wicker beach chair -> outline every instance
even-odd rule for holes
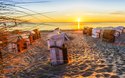
[[[124,27],[122,26],[118,26],[117,28],[119,29],[121,35],[123,32]]]
[[[25,39],[23,39],[20,35],[17,40],[17,44],[18,52],[22,52],[27,49],[27,44]]]
[[[115,27],[111,29],[116,30],[114,36],[119,37],[120,35],[120,31],[122,30],[120,30],[116,27]]]
[[[125,26],[123,29],[123,34],[125,34]]]
[[[87,34],[87,28],[89,27],[84,27],[83,32],[83,34]]]
[[[92,34],[92,29],[94,28],[88,28],[87,31],[87,35],[91,36]]]
[[[30,45],[31,43],[32,45],[35,39],[34,34],[36,33],[33,31],[29,31],[30,36],[29,34]]]
[[[93,28],[92,31],[92,37],[95,38],[100,38],[101,30],[101,28],[97,27],[99,28]]]
[[[32,30],[36,33],[34,35],[35,39],[37,39],[41,38],[40,33],[38,30],[39,29],[36,29]]]
[[[70,40],[66,33],[62,32],[61,31],[59,28],[56,28],[53,32],[48,34],[47,36],[47,40],[48,50],[50,50],[50,44],[49,39],[53,36],[59,34],[66,34],[64,36],[65,40],[69,41]]]
[[[115,41],[115,38],[114,34],[116,30],[109,29],[105,29],[103,33],[103,36],[102,41],[113,42]]]
[[[54,65],[62,64],[66,62],[67,62],[68,58],[67,60],[67,52],[66,48],[62,47],[63,45],[64,39],[64,35],[66,34],[62,33],[60,34],[58,34],[53,36],[49,39],[50,47],[51,61],[53,66]],[[64,53],[64,51],[65,51],[65,52]]]
[[[0,37],[1,42],[2,40],[2,44],[3,46],[7,45],[8,41],[7,36],[8,38],[8,34],[2,34]]]
[[[30,39],[28,35],[29,34],[24,33],[26,34],[22,34],[21,36],[24,40],[25,39],[27,45],[30,45]]]
[[[29,35],[30,44],[33,44],[34,40],[33,39],[33,35]]]

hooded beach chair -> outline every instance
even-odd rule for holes
[[[2,34],[4,35],[0,36],[0,40],[2,41],[2,45],[5,46],[6,46],[8,42],[8,37],[7,39],[8,35],[9,34]]]
[[[125,26],[123,29],[123,33],[125,34]]]
[[[18,52],[22,52],[27,49],[27,44],[25,39],[23,39],[20,35],[17,40],[17,44]]]
[[[54,65],[63,64],[65,59],[64,59],[63,55],[64,57],[63,52],[63,50],[62,45],[63,47],[64,38],[65,34],[63,33],[59,34],[53,36],[49,39],[50,47],[51,61],[53,66]]]
[[[103,27],[101,33],[101,39],[103,37],[103,33],[105,29],[108,29],[108,27]]]
[[[50,32],[47,36],[47,40],[48,50],[50,50],[50,45],[49,40],[52,36],[63,33],[66,34],[64,36],[65,40],[69,40],[68,41],[70,40],[66,33],[62,32],[61,31],[59,28],[55,28],[57,29],[55,30],[51,33]]]
[[[116,30],[109,29],[105,29],[103,33],[103,36],[102,41],[113,42],[115,41],[115,38],[114,34]]]
[[[88,28],[87,31],[87,35],[91,36],[92,34],[92,29],[94,28]]]
[[[24,39],[25,39],[27,45],[30,45],[30,39],[28,35],[27,34],[23,34],[20,36]]]
[[[29,34],[30,45],[31,44],[33,43],[35,39],[34,36],[35,32],[33,31],[29,31],[30,36]]]
[[[98,28],[93,28],[92,31],[92,37],[96,38],[100,38],[101,30],[101,28],[97,27]]]
[[[87,34],[87,28],[89,27],[84,27],[83,30],[83,34]]]
[[[124,27],[122,26],[118,26],[117,28],[119,29],[121,35],[123,32]]]
[[[34,37],[35,35],[35,39],[37,39],[41,38],[40,33],[38,29],[35,29],[33,30],[35,33]]]

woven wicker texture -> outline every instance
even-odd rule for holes
[[[115,40],[114,34],[116,30],[105,29],[103,33],[103,36],[102,41],[112,42],[116,41]]]
[[[91,36],[92,34],[92,29],[94,28],[88,28],[87,31],[87,35]]]

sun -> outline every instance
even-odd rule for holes
[[[80,20],[81,19],[77,19],[78,23]]]

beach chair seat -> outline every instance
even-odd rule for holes
[[[103,33],[103,36],[102,41],[113,42],[115,41],[115,38],[114,34],[116,30],[109,29],[105,29]]]
[[[53,66],[54,65],[63,64],[64,63],[63,52],[63,48],[62,48],[64,40],[64,35],[66,34],[62,33],[60,34],[58,34],[53,36],[49,39],[50,47],[51,61]]]
[[[87,28],[89,27],[84,27],[83,32],[83,34],[87,34]]]
[[[94,28],[88,28],[87,31],[87,35],[90,36],[92,35],[92,29]]]

